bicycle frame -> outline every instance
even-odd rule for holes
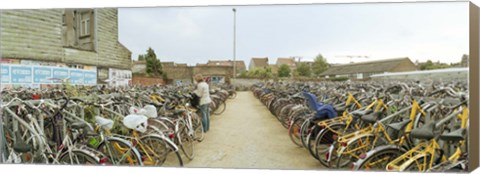
[[[388,171],[403,171],[414,162],[419,171],[425,171],[433,167],[433,165],[436,153],[440,148],[440,146],[437,141],[437,136],[429,141],[418,144],[417,146],[408,151],[408,152],[387,164],[386,169]],[[441,125],[452,117],[457,115],[457,118],[461,119],[461,128],[466,128],[467,121],[468,117],[468,107],[464,107],[462,110],[455,112],[449,116],[443,119],[435,125]],[[461,148],[457,147],[456,151],[448,158],[444,155],[441,156],[441,163],[447,160],[452,161],[456,161],[461,157],[462,153]],[[463,147],[464,143],[465,142],[461,141],[460,143]],[[422,158],[424,162],[419,162]],[[429,158],[428,163],[426,162]]]

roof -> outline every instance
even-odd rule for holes
[[[255,67],[264,67],[269,66],[268,63],[268,57],[264,58],[253,58],[250,60],[254,63]]]
[[[187,67],[187,64],[186,63],[182,63],[168,62],[161,62],[162,66],[173,67]]]
[[[277,61],[276,65],[277,63],[277,65],[281,65],[285,64],[290,66],[294,66],[296,65],[295,63],[295,59],[293,58],[278,58]]]
[[[209,60],[207,63],[207,65],[212,66],[233,66],[233,61],[229,60]],[[236,60],[235,63],[236,69],[245,69],[246,67],[244,61],[240,60]]]
[[[393,69],[399,65],[401,63],[407,61],[411,63],[414,65],[409,58],[397,58],[393,59],[387,59],[372,61],[363,62],[355,63],[348,64],[334,65],[330,67],[324,72],[320,75],[339,75],[352,74],[359,73],[380,72],[387,72]]]

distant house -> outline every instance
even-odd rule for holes
[[[382,74],[386,72],[398,72],[413,71],[417,70],[416,65],[408,58],[397,58],[393,59],[388,59],[373,61],[354,63],[349,64],[333,65],[327,70],[320,75],[320,76],[328,78],[335,77],[348,77],[352,79],[364,79],[368,78],[372,75],[377,74]]]
[[[278,68],[282,65],[288,65],[290,67],[291,71],[293,71],[297,68],[295,58],[278,58],[276,64]]]
[[[268,57],[264,57],[266,58],[252,58],[249,65],[249,69],[248,70],[250,71],[257,68],[267,68],[269,66],[268,61]]]
[[[161,62],[162,66],[162,70],[167,74],[167,79],[168,83],[177,83],[181,81],[182,84],[189,83],[191,83],[193,74],[192,72],[192,68],[190,67],[185,63],[165,62]]]
[[[209,60],[206,65],[209,66],[232,66],[233,68],[233,61],[229,60]],[[237,75],[238,74],[242,72],[246,71],[246,67],[244,61],[240,60],[236,60],[235,63],[235,67]]]

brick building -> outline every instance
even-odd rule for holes
[[[106,9],[50,9],[28,10],[2,10],[0,17],[0,34],[1,50],[3,62],[15,64],[66,67],[78,69],[88,69],[97,71],[97,83],[103,83],[104,81],[113,80],[122,81],[122,84],[128,83],[128,79],[120,79],[131,75],[131,52],[118,41],[118,13],[117,9]]]

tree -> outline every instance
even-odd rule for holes
[[[426,60],[428,61],[424,63],[419,63],[418,67],[419,67],[420,70],[427,70],[442,69],[451,67],[451,65],[445,63],[441,63],[440,61],[435,62],[435,63],[430,60]]]
[[[315,75],[318,76],[322,73],[328,69],[328,64],[326,59],[320,54],[315,58],[314,62],[312,66],[312,70]]]
[[[159,59],[157,59],[156,55],[153,49],[151,48],[149,48],[146,55],[144,55],[146,62],[146,70],[147,74],[155,76],[159,76],[163,74],[162,67],[162,65]]]
[[[460,64],[462,67],[468,67],[469,59],[468,55],[464,54],[462,57]]]
[[[289,77],[291,72],[291,70],[289,66],[285,64],[283,64],[279,67],[278,72],[278,76],[281,77]]]
[[[145,59],[145,55],[138,55],[138,61],[144,61]]]
[[[311,68],[307,63],[301,62],[303,63],[300,63],[296,70],[299,76],[301,76],[310,77],[311,75]]]

